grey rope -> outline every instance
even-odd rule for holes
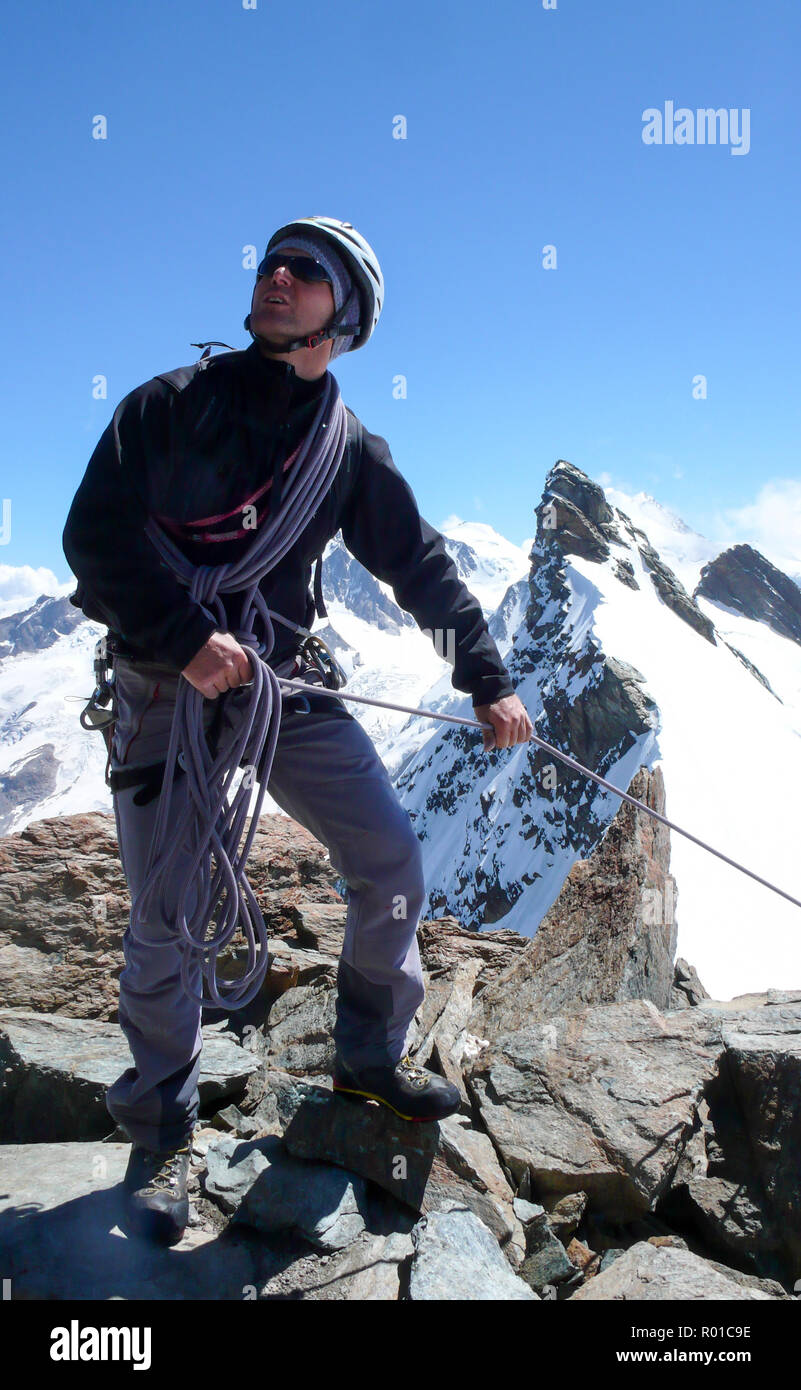
[[[801,901],[771,883],[669,820],[645,804],[583,766],[576,760],[532,733],[530,741],[596,782],[616,795],[687,838],[797,906],[801,907]],[[329,694],[363,703],[494,732],[492,724],[458,716],[448,715],[421,708],[414,708],[338,691],[322,690],[318,693]],[[278,684],[298,689],[309,689],[308,682],[281,677]]]
[[[131,907],[131,935],[153,945],[143,932],[151,905],[183,943],[181,975],[183,989],[195,1002],[240,1010],[258,994],[269,964],[265,922],[244,871],[257,826],[279,735],[282,699],[278,679],[265,660],[273,649],[275,636],[270,613],[258,585],[294,544],[329,489],[344,455],[347,435],[347,416],[336,379],[329,372],[313,423],[301,446],[276,515],[264,521],[251,547],[239,561],[227,565],[194,566],[151,517],[144,530],[179,581],[188,587],[191,597],[216,617],[221,632],[229,627],[220,593],[242,593],[239,627],[229,630],[249,656],[254,678],[234,692],[246,691],[238,732],[221,733],[213,759],[204,734],[204,696],[185,679],[179,680],[160,800],[141,888]],[[240,924],[247,946],[247,964],[243,974],[223,987],[215,975],[217,958]],[[259,770],[259,790],[250,828],[241,852],[238,848],[250,800],[250,781],[244,776],[230,805],[227,796],[246,750],[251,764]],[[170,815],[177,761],[187,778],[186,804],[180,816]],[[197,995],[190,985],[190,970],[198,959],[210,996]],[[165,905],[166,887],[178,884],[175,913]],[[225,892],[224,909],[218,914],[217,931],[207,936],[221,894]],[[188,852],[191,861],[179,871],[176,860]],[[261,642],[255,629],[260,619],[265,636]],[[211,853],[217,865],[212,879]],[[197,899],[191,909],[189,899],[193,891]]]

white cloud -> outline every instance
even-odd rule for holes
[[[6,616],[21,611],[30,606],[42,594],[61,595],[71,592],[75,587],[75,580],[63,584],[59,582],[52,571],[44,567],[34,568],[28,565],[14,566],[0,564],[0,616]]]
[[[456,514],[450,514],[435,528],[442,533],[451,528],[455,528],[464,524],[464,519]]]
[[[801,568],[801,481],[790,479],[774,479],[764,484],[753,502],[739,508],[725,508],[716,513],[713,520],[715,530],[713,538],[725,545],[749,543],[778,564],[792,562],[797,568]]]

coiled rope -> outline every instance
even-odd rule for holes
[[[212,566],[194,566],[151,517],[144,530],[179,581],[188,587],[191,596],[248,651],[254,678],[240,689],[245,696],[238,732],[221,733],[213,759],[204,733],[204,696],[186,680],[179,680],[162,789],[142,884],[131,907],[131,935],[148,945],[144,924],[153,908],[171,931],[165,946],[173,943],[175,933],[183,943],[181,975],[183,989],[196,1003],[240,1010],[258,994],[269,964],[265,922],[244,870],[257,827],[279,734],[282,701],[279,679],[264,660],[273,649],[275,636],[270,613],[258,585],[292,547],[329,489],[345,454],[348,418],[336,378],[328,373],[315,417],[299,450],[277,513],[263,523],[250,549],[235,563]],[[217,978],[217,958],[239,926],[248,946],[245,973],[223,985]],[[250,780],[245,776],[230,804],[227,796],[246,749],[249,763],[259,770],[259,790],[244,847],[238,848],[250,801]],[[179,816],[171,815],[176,763],[184,768],[187,784],[186,805]],[[220,594],[242,593],[239,627],[230,629]],[[198,959],[209,996],[195,992],[190,983],[190,971]],[[174,913],[166,905],[166,888],[177,889]],[[226,894],[215,931],[209,932],[222,892]],[[178,857],[189,853],[189,862],[178,868]],[[212,878],[211,853],[217,866]]]

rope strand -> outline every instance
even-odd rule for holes
[[[582,765],[574,759],[532,733],[530,740],[543,749],[639,809],[687,838],[797,906],[801,907],[801,900],[797,899],[684,829]],[[341,691],[320,690],[315,686],[315,692],[330,694],[363,703],[494,732],[492,724],[463,717],[449,715],[421,708],[414,708],[382,701]],[[281,677],[279,683],[296,689],[309,688],[308,683],[298,680]]]

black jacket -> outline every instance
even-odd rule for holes
[[[79,585],[70,600],[90,618],[105,623],[124,651],[183,671],[220,623],[190,597],[143,532],[151,513],[193,564],[229,563],[252,545],[255,530],[241,530],[242,510],[252,498],[260,520],[279,504],[285,463],[309,431],[324,385],[324,376],[310,382],[298,377],[291,363],[264,357],[255,343],[243,351],[226,353],[146,382],[123,398],[97,445],[71,506],[63,534],[63,550]],[[441,535],[421,517],[411,488],[395,467],[386,440],[368,432],[348,408],[348,445],[330,490],[292,547],[259,585],[268,607],[309,628],[316,610],[325,613],[318,583],[316,604],[309,590],[312,563],[339,529],[350,553],[375,576],[391,585],[398,603],[426,630],[454,629],[455,663],[451,684],[478,704],[489,703],[515,691],[476,599],[461,581]],[[273,667],[303,639],[274,620],[275,644],[267,660]],[[239,596],[221,595],[232,632],[239,626]]]

